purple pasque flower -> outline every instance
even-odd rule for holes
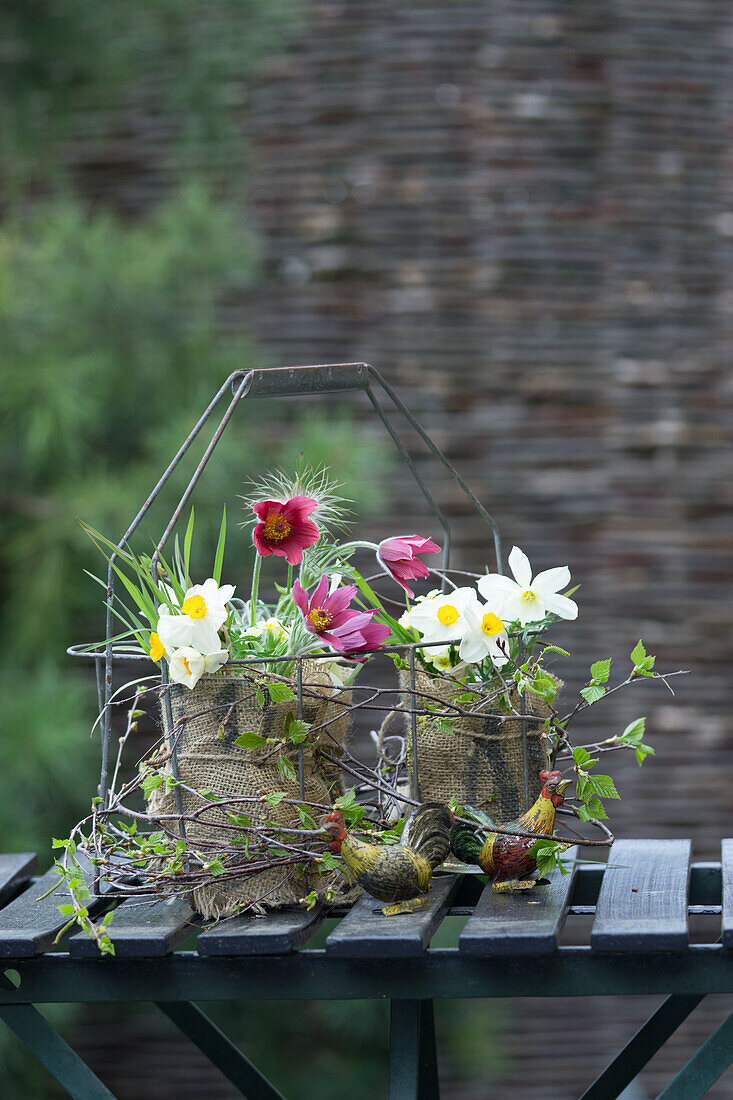
[[[418,555],[426,553],[435,553],[440,551],[440,547],[431,540],[417,535],[406,535],[389,538],[381,541],[377,549],[377,559],[384,570],[399,584],[403,587],[410,597],[414,599],[414,593],[407,583],[411,579],[429,577],[429,569]]]
[[[292,589],[292,596],[303,616],[307,630],[339,652],[343,652],[347,647],[344,643],[344,638],[348,635],[358,648],[364,640],[362,630],[369,625],[376,611],[362,612],[348,607],[356,592],[356,586],[350,585],[337,588],[329,592],[329,578],[324,574],[310,597],[299,581],[295,582]]]

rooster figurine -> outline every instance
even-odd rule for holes
[[[332,853],[339,854],[357,882],[371,895],[380,901],[391,903],[382,908],[383,915],[389,916],[412,912],[425,906],[433,872],[450,853],[451,829],[454,818],[447,806],[437,803],[426,803],[408,818],[399,845],[374,845],[346,832],[341,811],[337,809],[321,820],[320,827],[330,835],[328,847]]]
[[[495,823],[484,812],[465,806],[465,816],[477,819],[478,829],[457,822],[452,826],[451,847],[455,856],[465,863],[476,864],[492,879],[492,890],[497,893],[530,890],[537,884],[537,880],[528,877],[536,870],[536,860],[529,852],[535,842],[532,838],[497,833]],[[532,833],[553,834],[556,807],[563,805],[565,790],[571,781],[563,778],[560,772],[543,772],[539,775],[543,783],[542,792],[535,803],[524,815],[502,827]]]

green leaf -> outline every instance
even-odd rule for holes
[[[142,780],[142,787],[145,798],[148,799],[154,791],[161,787],[163,783],[163,776],[156,774],[146,774]]]
[[[356,802],[356,794],[354,788],[349,788],[344,794],[336,799],[334,803],[335,807],[343,810],[353,806]]]
[[[594,774],[588,776],[586,785],[588,790],[601,798],[619,799],[620,796],[614,784],[612,777],[605,775]]]
[[[76,910],[73,904],[67,903],[56,906],[61,915],[66,916],[70,916],[74,915]]]
[[[655,755],[655,751],[652,747],[642,743],[640,743],[636,748],[636,756],[639,766],[641,766],[648,755]]]
[[[561,854],[565,852],[569,846],[566,842],[549,842],[540,838],[532,845],[527,854],[532,856],[536,859],[538,877],[543,877],[554,869],[559,868],[562,874],[569,873],[560,860]]]
[[[239,746],[245,749],[258,749],[265,748],[268,744],[267,740],[254,732],[249,731],[242,734],[235,739],[234,743]]]
[[[329,870],[340,870],[341,866],[330,852],[326,851],[321,855],[321,863]]]
[[[216,581],[217,585],[220,584],[226,540],[226,506],[224,506],[221,524],[212,573],[212,577]]]
[[[184,538],[183,561],[183,570],[186,586],[190,588],[190,573],[189,569],[191,549],[194,525],[194,509],[192,506]]]
[[[576,764],[581,765],[585,764],[591,759],[590,755],[585,748],[579,746],[573,749],[573,758]]]
[[[264,709],[265,703],[265,699],[264,694],[260,685],[258,684],[256,687],[256,697],[258,705],[260,709]]]
[[[634,674],[645,676],[652,676],[656,660],[655,656],[647,653],[641,639],[631,652],[631,659],[634,665]]]
[[[242,827],[248,827],[251,823],[250,817],[245,814],[230,812],[232,811],[226,811],[226,815],[229,822],[231,824]]]
[[[270,700],[274,703],[284,702],[296,700],[297,696],[290,686],[283,683],[267,683],[266,687],[270,697]]]
[[[586,803],[581,805],[577,808],[580,820],[587,821],[594,819],[604,819],[608,816],[599,798],[592,798]]]
[[[296,744],[302,743],[306,739],[311,724],[296,718],[290,712],[284,723],[284,735],[290,741]]]
[[[530,685],[530,691],[543,699],[550,704],[554,703],[556,697],[559,689],[558,683],[551,677],[547,675],[542,671],[538,671]]]
[[[591,664],[591,678],[594,683],[602,684],[607,682],[609,678],[612,658],[599,660]]]
[[[207,863],[204,863],[204,870],[208,871],[212,877],[217,877],[225,873],[225,868],[222,856],[218,856]]]
[[[277,761],[277,767],[280,774],[284,777],[292,781],[296,781],[296,772],[292,763],[286,758],[282,756],[278,756]]]
[[[646,719],[645,716],[636,719],[629,723],[621,735],[621,740],[628,743],[633,743],[641,739],[645,731],[645,723]]]
[[[316,823],[314,819],[308,811],[304,807],[300,805],[296,807],[301,823],[304,826],[302,827],[316,829]]]
[[[266,796],[266,800],[272,807],[276,807],[281,801],[287,797],[287,792],[271,792]]]
[[[605,688],[599,685],[592,684],[581,689],[580,693],[589,705],[591,705],[600,699],[605,693]]]

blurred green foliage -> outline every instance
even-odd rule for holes
[[[0,175],[19,194],[31,182],[44,181],[63,186],[68,182],[66,172],[81,147],[103,149],[111,133],[139,127],[143,118],[154,118],[161,152],[183,169],[204,165],[208,176],[241,165],[243,153],[242,133],[236,122],[236,109],[245,101],[252,65],[267,52],[276,49],[296,10],[292,0],[127,0],[123,3],[95,3],[91,0],[5,0],[0,7],[0,40],[3,49],[0,70]]]
[[[48,850],[51,835],[63,836],[86,811],[98,779],[99,745],[88,736],[96,711],[93,674],[64,656],[69,643],[100,638],[103,628],[103,595],[82,570],[103,574],[105,566],[76,522],[82,518],[112,538],[122,534],[214,392],[232,370],[269,364],[247,339],[224,328],[219,311],[257,276],[257,248],[238,199],[245,178],[246,146],[237,119],[255,60],[276,47],[295,16],[291,0],[130,0],[122,5],[88,0],[7,0],[0,9],[0,177],[4,198],[0,228],[0,461],[4,487],[0,502],[0,621],[4,767],[0,773],[0,833],[4,850]],[[381,504],[387,449],[380,429],[372,435],[309,401],[243,405],[222,440],[195,495],[198,543],[192,568],[207,570],[224,501],[231,517],[226,576],[245,587],[250,555],[248,536],[237,530],[237,495],[244,479],[277,462],[289,468],[304,448],[310,461],[334,464],[361,516]],[[374,1096],[384,1091],[385,1009],[373,1004],[307,1005],[286,1013],[278,1006],[221,1013],[224,1026],[285,1085],[298,1094],[305,1060],[319,1097]],[[156,202],[118,203],[114,182],[91,202],[80,185],[80,165],[90,164],[122,135],[141,134],[152,120],[157,136],[148,152],[160,169]],[[0,1032],[0,1069],[8,1096],[58,1096],[47,1075],[4,1031]],[[140,530],[140,551],[158,537],[211,433],[191,453]],[[451,1011],[450,1035],[472,1033],[467,1007]],[[72,1032],[83,1015],[59,1007],[49,1013]],[[136,1011],[109,1010],[120,1037]],[[484,1068],[492,1050],[483,1046],[474,1068]],[[283,1064],[282,1049],[297,1053]]]

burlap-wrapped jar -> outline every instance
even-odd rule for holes
[[[508,823],[522,814],[525,808],[522,722],[507,705],[500,692],[491,692],[484,708],[488,713],[469,716],[458,715],[448,704],[439,712],[417,716],[417,772],[420,796],[423,801],[447,802],[452,796],[462,805],[472,805],[487,812],[497,824]],[[415,676],[415,707],[418,711],[446,704],[471,691],[471,685],[418,669]],[[530,806],[541,791],[540,772],[549,766],[548,741],[543,723],[529,720],[526,724],[527,762]],[[546,719],[551,713],[544,699],[528,691],[524,697],[525,715]],[[405,670],[400,673],[400,685],[403,693],[410,691],[410,673]],[[521,711],[521,698],[514,687],[509,697],[512,709]],[[407,753],[412,775],[412,748],[409,719],[407,725]],[[453,729],[441,728],[441,719],[448,719]],[[410,705],[410,694],[402,694],[404,705]],[[467,710],[471,704],[456,704]]]
[[[287,798],[299,800],[298,746],[292,744],[273,755],[271,745],[250,750],[235,743],[240,734],[251,732],[263,737],[282,737],[284,724],[296,710],[295,701],[271,702],[266,686],[268,675],[264,669],[229,667],[202,677],[193,690],[177,684],[169,686],[179,781],[195,791],[208,791],[221,798],[262,797],[274,792],[285,792]],[[339,765],[322,757],[321,748],[338,758],[343,752],[349,719],[350,692],[335,686],[325,669],[315,661],[303,661],[302,717],[314,729],[302,744],[304,767],[304,801],[331,805],[344,788]],[[306,893],[324,883],[317,875],[289,867],[269,869],[243,878],[216,878],[192,891],[192,904],[205,919],[220,919],[240,911],[246,906],[256,912],[296,904]],[[217,823],[230,824],[224,810],[205,810],[205,823],[186,821],[186,845],[208,860],[215,850],[196,844],[208,840],[223,845],[244,834],[217,827]],[[230,812],[247,814],[253,824],[267,820],[302,829],[297,807],[283,800],[274,807],[266,802],[248,801],[226,807]],[[154,791],[147,805],[152,816],[175,813],[175,795],[163,786]],[[207,800],[180,787],[182,811],[187,816],[202,808]],[[289,779],[278,770],[277,755],[287,758],[294,768],[296,780]],[[163,730],[167,740],[170,734],[165,707],[161,707]],[[339,898],[347,889],[345,879],[336,886]],[[230,855],[226,862],[227,873],[237,868]],[[257,698],[257,681],[261,686],[262,707]],[[240,864],[246,868],[247,856],[243,851]]]

